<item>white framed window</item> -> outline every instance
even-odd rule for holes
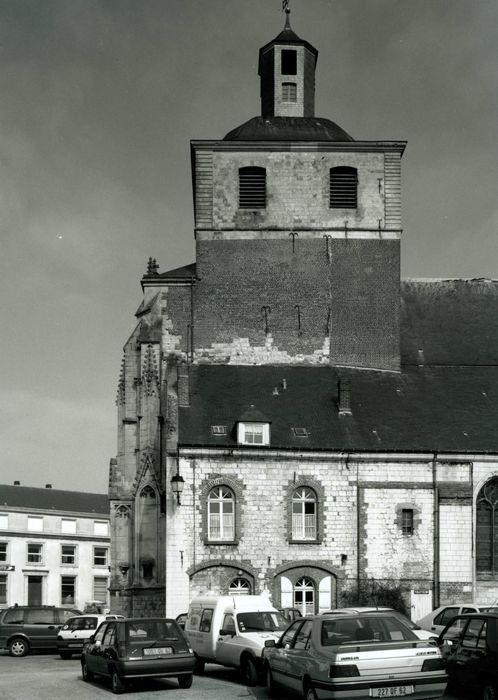
[[[61,547],[61,565],[76,565],[76,545],[62,544]]]
[[[229,595],[247,595],[251,593],[251,587],[250,583],[247,579],[238,577],[232,580],[229,585]]]
[[[315,493],[310,487],[300,487],[294,491],[292,501],[292,540],[315,540],[317,536],[317,498]]]
[[[0,513],[0,529],[8,529],[8,514],[6,514]]]
[[[209,492],[207,504],[208,536],[208,540],[229,541],[233,540],[235,536],[235,523],[234,518],[235,512],[235,500],[232,492],[227,486],[217,486]]]
[[[108,521],[94,521],[94,535],[99,536],[108,536],[109,534],[109,530]]]
[[[8,578],[6,574],[0,574],[0,605],[6,605],[7,603],[7,578]]]
[[[0,562],[3,562],[2,563],[7,561],[8,547],[8,543],[6,542],[0,542]]]
[[[38,543],[27,543],[27,564],[43,564],[43,545]]]
[[[104,547],[95,546],[93,549],[93,562],[94,566],[108,566],[108,548]]]
[[[297,102],[297,84],[290,82],[283,82],[282,85],[282,101],[287,102]]]
[[[109,582],[107,577],[96,576],[93,580],[93,597],[95,601],[103,602],[107,607],[108,595],[108,584]]]
[[[238,439],[238,444],[251,445],[269,445],[270,441],[270,436],[269,423],[247,422],[239,422],[237,427]]]
[[[61,576],[61,605],[74,605],[75,601],[76,581],[76,576]]]
[[[315,586],[312,580],[307,577],[301,577],[295,584],[293,588],[293,597],[294,607],[300,610],[303,616],[315,614]]]
[[[76,534],[76,519],[61,518],[61,532],[64,534]]]
[[[43,517],[39,516],[28,516],[27,523],[27,527],[28,531],[33,532],[43,532]]]

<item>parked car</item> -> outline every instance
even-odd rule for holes
[[[498,612],[498,607],[489,604],[467,603],[444,605],[437,608],[430,613],[415,622],[422,628],[438,635],[442,632],[445,627],[455,616],[468,613],[494,611]]]
[[[403,623],[408,626],[419,639],[424,640],[432,639],[436,641],[437,637],[435,633],[424,630],[410,619],[399,611],[386,607],[357,607],[353,608],[338,608],[321,613],[326,615],[345,614],[345,613],[388,612],[393,615]]]
[[[144,678],[176,677],[181,688],[191,688],[195,657],[182,631],[174,619],[163,618],[134,618],[130,619],[104,621],[95,633],[84,646],[81,657],[82,676],[85,682],[91,682],[96,675],[110,678],[113,692],[119,694],[124,692],[129,681]]]
[[[473,699],[494,700],[498,695],[498,612],[483,612],[456,616],[444,629],[438,638],[438,642],[445,660],[450,686],[457,688],[466,687],[471,690]]]
[[[106,620],[125,619],[124,616],[111,614],[98,614],[89,613],[69,618],[59,631],[57,637],[57,649],[62,659],[69,659],[72,655],[81,653],[85,642],[93,635],[101,623]]]
[[[185,632],[196,656],[196,672],[202,674],[206,661],[240,669],[245,685],[253,686],[257,683],[260,673],[263,669],[263,653],[265,641],[269,639],[276,641],[289,623],[273,606],[267,596],[249,595],[241,596],[203,596],[195,598],[190,603],[188,616],[185,627]]]
[[[415,699],[440,698],[446,689],[447,677],[440,649],[433,643],[418,639],[410,629],[389,612],[308,616],[292,623],[277,642],[269,639],[265,644],[265,666],[267,687],[271,693],[277,684],[288,690],[301,693],[305,700],[330,699],[401,697],[409,695]]]
[[[8,648],[10,656],[21,657],[34,650],[53,649],[57,648],[57,635],[60,628],[65,624],[69,617],[81,614],[80,610],[51,606],[13,606],[0,611],[0,648]]]
[[[290,607],[278,608],[278,610],[288,621],[293,621],[302,617],[302,613],[298,608]]]

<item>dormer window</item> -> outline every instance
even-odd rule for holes
[[[269,445],[270,440],[269,423],[249,422],[239,422],[237,432],[237,440],[239,444],[256,446],[263,445]]]
[[[297,75],[297,54],[296,50],[282,49],[281,54],[281,71],[282,75]]]
[[[357,193],[358,177],[356,168],[345,166],[330,168],[330,199],[329,204],[330,208],[357,208]]]
[[[245,167],[239,169],[239,208],[248,209],[262,209],[266,207],[266,172],[265,168],[253,166]]]
[[[295,83],[286,82],[282,84],[282,100],[285,102],[297,102],[297,84]]]

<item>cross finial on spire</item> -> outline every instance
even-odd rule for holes
[[[289,6],[289,1],[291,0],[282,0],[282,11],[285,12],[286,16],[285,28],[290,30],[290,14],[291,10]]]

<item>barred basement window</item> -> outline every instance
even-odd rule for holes
[[[357,188],[358,178],[356,169],[348,166],[341,166],[330,169],[330,199],[329,204],[330,208],[357,208]]]
[[[265,168],[253,166],[239,168],[239,207],[249,209],[260,209],[266,207],[266,172]]]
[[[414,513],[413,509],[402,509],[401,516],[401,526],[402,534],[407,535],[413,535],[414,531]]]
[[[297,87],[296,83],[282,83],[282,100],[285,102],[297,102]]]

